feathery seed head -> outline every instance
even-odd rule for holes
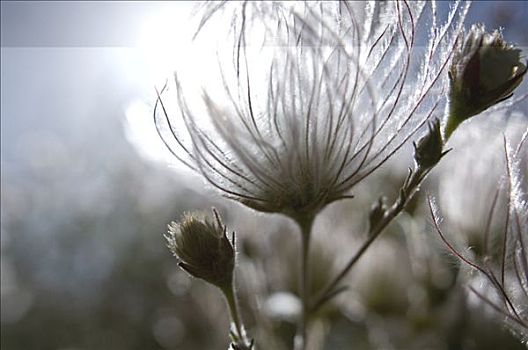
[[[369,2],[364,5],[351,1],[329,2],[302,2],[290,7],[287,3],[242,1],[216,4],[206,8],[198,38],[206,32],[208,23],[219,11],[232,20],[224,44],[232,39],[233,63],[219,62],[221,91],[203,88],[203,99],[196,101],[181,73],[175,77],[175,86],[179,109],[171,114],[161,95],[158,100],[156,122],[161,137],[174,154],[199,173],[212,185],[225,195],[259,211],[280,213],[293,217],[306,214],[314,214],[333,201],[344,198],[351,189],[391,157],[419,130],[426,124],[444,103],[442,91],[447,83],[445,71],[469,5],[456,3],[441,32],[436,25],[440,20],[433,4],[422,2]],[[427,26],[419,21],[428,17],[433,23],[425,55],[417,45],[416,33]],[[176,129],[174,119],[180,116],[187,130]],[[220,29],[212,27],[216,38]],[[214,78],[208,77],[209,86]]]
[[[512,96],[513,92],[520,84],[527,70],[526,64],[521,62],[521,50],[512,45],[505,42],[501,33],[497,30],[487,34],[482,24],[476,24],[463,36],[463,41],[456,50],[449,71],[450,85],[448,118],[446,123],[445,132],[446,140],[461,122]]]
[[[213,208],[214,220],[212,221],[208,218],[204,218],[195,213],[191,214],[185,214],[179,223],[173,222],[168,226],[168,232],[165,236],[169,250],[180,260],[179,265],[180,267],[194,277],[202,279],[220,288],[224,288],[230,286],[232,282],[235,259],[235,254],[233,245],[226,236],[227,229],[222,223],[219,215],[217,211]]]

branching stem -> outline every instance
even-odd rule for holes
[[[421,183],[431,169],[416,167],[414,171],[409,168],[409,173],[401,189],[398,197],[391,207],[385,213],[382,219],[373,227],[369,229],[368,239],[364,242],[355,254],[351,258],[341,271],[328,285],[310,307],[310,312],[315,312],[325,303],[338,294],[335,289],[342,291],[346,289],[337,287],[351,269],[376,239],[400,212],[402,211],[418,189]]]
[[[250,350],[253,346],[253,342],[249,343],[246,338],[243,323],[242,323],[237,302],[235,288],[232,282],[230,285],[226,287],[221,289],[225,297],[229,310],[231,318],[235,328],[236,333],[231,331],[231,335],[234,345],[238,349],[245,349]]]

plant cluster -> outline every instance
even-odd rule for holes
[[[346,289],[344,278],[387,227],[408,205],[424,180],[448,152],[448,141],[457,128],[466,120],[511,97],[525,75],[527,67],[521,60],[520,50],[505,42],[500,32],[487,33],[480,23],[464,31],[463,23],[470,4],[456,3],[444,19],[439,15],[435,3],[401,1],[360,4],[348,1],[288,3],[243,1],[239,3],[211,3],[205,6],[197,37],[201,36],[217,17],[230,18],[226,33],[230,33],[232,66],[220,61],[221,98],[204,87],[201,100],[186,84],[180,73],[175,74],[176,111],[167,104],[168,85],[159,92],[154,117],[158,132],[171,152],[227,197],[257,211],[284,215],[294,221],[299,229],[299,296],[301,304],[294,344],[296,350],[308,349],[311,318],[325,305]],[[335,201],[352,198],[354,188],[414,139],[414,162],[392,203],[381,197],[368,213],[367,237],[337,274],[322,288],[314,293],[310,290],[313,266],[310,255],[313,224],[321,211]],[[258,346],[246,332],[237,302],[234,274],[236,256],[234,234],[230,240],[217,210],[212,220],[191,213],[169,226],[168,245],[186,272],[219,288],[225,296],[232,317],[231,349],[254,349]],[[519,170],[512,170],[519,161],[526,135],[515,152],[507,151],[510,201],[507,224],[504,230],[502,257],[498,273],[485,260],[481,266],[471,261],[449,244],[441,230],[436,212],[431,209],[436,229],[449,247],[463,262],[478,270],[499,293],[500,302],[492,301],[476,289],[472,291],[503,314],[525,338],[527,326],[526,311],[519,309],[517,299],[527,297],[527,285],[526,198],[520,200]],[[519,285],[512,291],[508,286],[509,282]],[[183,122],[184,130],[178,127],[177,117]],[[425,39],[425,46],[417,44]]]

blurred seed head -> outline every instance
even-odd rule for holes
[[[295,295],[291,293],[287,292],[275,292],[267,299],[263,307],[263,311],[270,319],[279,320],[283,320],[288,321],[293,323],[297,322],[301,314],[302,304],[299,298]]]
[[[494,195],[492,200],[486,203],[489,207],[485,215],[485,220],[481,220],[482,227],[478,233],[481,248],[479,254],[471,254],[462,246],[455,244],[451,238],[447,239],[439,225],[439,218],[431,201],[429,203],[436,230],[452,254],[456,256],[468,272],[466,277],[470,279],[469,289],[483,307],[488,307],[503,320],[510,330],[524,342],[528,341],[528,252],[525,239],[528,235],[528,204],[526,172],[528,129],[526,129],[516,147],[512,147],[504,136],[502,143],[506,174],[502,181],[494,183]],[[506,197],[504,202],[500,202],[500,196]],[[479,192],[487,190],[480,185]],[[463,212],[466,217],[468,212]]]
[[[213,208],[214,219],[206,218],[196,213],[185,214],[179,223],[173,222],[169,225],[168,234],[165,236],[169,250],[180,260],[179,265],[180,267],[194,277],[202,279],[222,289],[231,286],[233,278],[233,273],[235,261],[235,253],[233,244],[227,237],[227,229],[222,223],[219,215],[217,211]]]

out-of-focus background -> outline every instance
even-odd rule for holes
[[[244,267],[238,275],[245,310],[259,309],[258,317],[248,311],[244,316],[257,339],[269,339],[269,350],[286,348],[294,327],[291,321],[296,282],[290,271],[298,242],[294,227],[281,217],[261,215],[225,201],[159,149],[150,117],[155,100],[155,91],[180,61],[191,62],[183,42],[190,32],[189,14],[196,4],[183,2],[49,2],[1,1],[1,350],[32,349],[226,349],[228,321],[222,299],[213,289],[181,272],[166,248],[163,236],[167,224],[189,210],[219,207],[228,225],[239,233],[238,259]],[[399,219],[353,272],[350,281],[353,288],[342,296],[336,304],[324,310],[313,332],[327,333],[325,349],[427,349],[523,349],[495,315],[467,296],[463,284],[456,279],[458,267],[438,242],[426,215],[422,195]],[[500,164],[501,134],[505,128],[515,139],[527,126],[526,104],[510,113],[499,113],[471,122],[471,131],[457,133],[452,141],[455,149],[425,186],[437,197],[451,228],[473,245],[482,222],[479,216],[489,200],[501,170],[489,167],[489,163]],[[353,234],[365,226],[365,210],[381,194],[394,195],[405,174],[410,155],[401,155],[399,164],[388,165],[355,191],[356,200],[331,206],[316,224],[315,271],[314,283],[323,284],[343,258],[361,239]],[[474,3],[466,23],[483,22],[489,28],[503,27],[506,40],[528,47],[528,3],[523,1],[483,1]]]

